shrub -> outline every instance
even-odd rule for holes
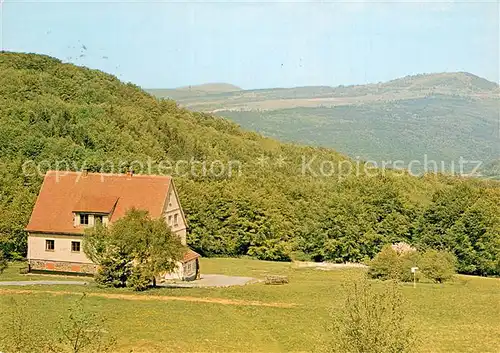
[[[63,353],[108,352],[113,351],[116,342],[115,338],[109,335],[109,329],[106,324],[106,319],[98,314],[88,310],[85,304],[85,295],[84,295],[74,303],[70,308],[67,316],[60,319],[58,336],[56,342],[50,342],[50,345],[46,351],[51,352]]]
[[[413,248],[408,247],[385,245],[369,264],[370,268],[369,271],[369,277],[385,280],[390,279],[407,282],[412,281],[413,277],[411,271],[411,267],[417,266],[419,259],[419,254]]]
[[[143,291],[149,288],[152,284],[154,280],[154,276],[150,273],[146,267],[142,265],[135,265],[130,275],[127,280],[127,286],[134,289],[136,291]]]
[[[147,211],[132,209],[127,212],[125,216],[109,226],[100,225],[86,230],[83,247],[85,252],[93,262],[99,264],[99,269],[95,275],[96,282],[107,286],[120,287],[128,286],[138,290],[146,290],[151,283],[155,284],[155,278],[160,274],[173,271],[177,267],[177,262],[183,257],[185,250],[179,239],[162,219],[152,219]]]
[[[399,257],[396,251],[389,245],[385,245],[382,249],[374,258],[370,263],[369,273],[370,277],[380,279],[384,279],[397,278],[397,274],[399,266]]]
[[[307,254],[302,251],[298,250],[291,253],[290,257],[292,261],[298,261],[309,262],[313,261],[311,255]]]
[[[131,275],[132,264],[129,258],[125,256],[121,256],[120,254],[115,254],[115,256],[106,257],[102,259],[98,269],[94,276],[96,283],[109,287],[114,287],[118,288],[126,286],[127,278]]]
[[[6,259],[2,250],[0,250],[0,275],[8,266],[8,264],[7,259]]]
[[[419,268],[423,275],[427,278],[437,283],[441,283],[452,279],[455,273],[456,269],[456,259],[453,254],[445,251],[439,251],[430,249],[423,253],[419,262]]]
[[[68,315],[61,318],[58,326],[50,325],[51,335],[39,334],[46,331],[47,325],[45,321],[36,320],[34,316],[27,310],[30,306],[26,299],[10,298],[10,304],[0,308],[0,328],[0,352],[23,353],[71,353],[112,352],[116,342],[115,338],[109,334],[109,329],[105,317],[91,311],[85,303],[85,294],[70,307]]]
[[[416,337],[413,329],[407,318],[406,305],[403,297],[394,282],[384,284],[383,288],[377,288],[367,280],[363,279],[354,283],[348,288],[346,300],[340,312],[332,311],[333,323],[330,328],[333,334],[332,343],[329,348],[329,352],[356,353],[366,352],[375,353],[384,353],[388,352],[399,353],[411,352],[415,346]]]
[[[47,351],[42,348],[45,344],[43,336],[38,334],[41,329],[37,321],[33,320],[33,316],[30,314],[28,309],[30,306],[28,302],[25,298],[21,298],[9,297],[9,305],[0,306],[0,352],[25,353],[43,353]]]
[[[411,267],[418,267],[420,260],[420,254],[416,251],[411,252],[407,252],[399,256],[400,261],[398,275],[398,280],[405,282],[409,282],[413,281],[413,274],[411,271]],[[416,280],[418,281],[420,276],[420,272],[416,272]]]
[[[22,274],[28,274],[29,272],[29,267],[25,266],[27,267],[23,267],[19,269],[19,273]]]

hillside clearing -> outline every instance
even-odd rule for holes
[[[86,287],[88,310],[98,312],[107,318],[110,331],[119,338],[117,352],[311,352],[321,351],[332,338],[325,329],[330,321],[329,312],[339,310],[343,304],[345,284],[363,273],[363,269],[335,269],[327,272],[310,269],[295,269],[290,263],[261,261],[244,259],[211,259],[203,258],[201,264],[204,272],[255,277],[262,280],[268,274],[287,275],[291,284],[280,286],[268,286],[261,283],[227,288],[163,288],[141,293],[124,290],[103,289],[91,284]],[[500,310],[500,279],[459,276],[454,282],[441,285],[420,282],[416,288],[406,284],[401,287],[412,313],[412,319],[421,338],[419,352],[497,352]],[[10,298],[27,302],[26,311],[32,319],[43,324],[49,334],[59,318],[67,313],[67,309],[77,297],[78,287],[61,285],[52,287],[11,288],[7,291],[0,291],[0,312],[5,315]],[[222,305],[218,301],[241,303],[279,303],[284,306],[240,305]],[[12,278],[12,273],[5,274]]]

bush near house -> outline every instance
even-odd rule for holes
[[[132,262],[126,255],[118,252],[113,253],[111,251],[102,258],[98,270],[94,276],[96,283],[110,287],[121,288],[127,286],[127,280],[130,276],[132,272]]]
[[[127,286],[139,290],[144,290],[155,283],[155,277],[162,273],[174,271],[177,261],[181,260],[186,249],[181,243],[178,237],[173,234],[167,224],[162,219],[151,219],[147,211],[132,209],[110,226],[99,225],[87,230],[84,239],[83,245],[85,252],[93,262],[100,265],[95,277],[97,283],[111,287],[122,287]]]

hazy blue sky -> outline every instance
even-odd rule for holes
[[[36,2],[4,0],[2,6],[2,26],[1,45],[4,50],[43,53],[81,65],[100,69],[147,88],[160,87],[173,87],[210,82],[228,82],[247,88],[353,84],[384,81],[409,74],[450,71],[466,71],[499,82],[499,5],[497,0],[478,3],[464,2],[300,2],[250,2],[246,1],[190,2],[107,1],[103,2],[68,1]]]

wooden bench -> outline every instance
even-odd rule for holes
[[[265,284],[276,285],[288,284],[289,283],[288,276],[274,275],[267,275],[265,278]]]

